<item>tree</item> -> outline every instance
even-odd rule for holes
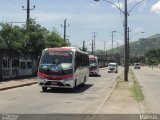
[[[145,53],[146,63],[150,65],[156,65],[160,63],[160,49],[154,49],[150,50]]]
[[[2,37],[0,35],[0,48],[7,48],[7,45]]]
[[[12,26],[9,24],[1,24],[2,30],[1,28],[0,35],[0,48],[6,48],[15,50],[21,52],[32,52],[37,54],[37,55],[41,54],[41,51],[45,48],[52,47],[56,47],[69,46],[70,44],[70,43],[63,40],[63,39],[58,32],[54,29],[51,32],[47,30],[47,29],[43,27],[39,24],[32,20],[30,20],[29,28],[28,26],[26,30],[26,26],[22,27],[16,26]]]
[[[21,47],[21,39],[23,38],[23,34],[21,28],[17,26],[12,27],[11,25],[7,24],[1,24],[2,28],[1,32],[0,30],[0,35],[3,40],[3,44],[7,47],[3,47],[5,48],[19,50]]]

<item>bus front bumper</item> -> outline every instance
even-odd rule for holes
[[[55,87],[60,88],[74,88],[74,84],[75,84],[73,79],[65,80],[49,80],[44,78],[40,78],[39,76],[38,80],[38,84],[43,87],[47,87],[51,88]]]
[[[89,75],[98,75],[99,71],[97,70],[90,70],[89,73]]]

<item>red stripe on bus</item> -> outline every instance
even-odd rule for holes
[[[72,48],[48,48],[48,50],[72,50]]]
[[[39,73],[41,72],[37,73],[37,76],[45,78],[51,80],[60,80],[72,77],[74,76],[71,74],[64,75],[60,76],[52,75],[47,75],[43,73]]]

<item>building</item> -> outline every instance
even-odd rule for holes
[[[31,76],[35,75],[37,73],[38,63],[38,59],[35,54],[31,53],[20,53],[12,50],[6,49],[0,49],[0,82],[1,80],[10,79],[24,77]]]

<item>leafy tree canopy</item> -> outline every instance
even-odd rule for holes
[[[146,63],[150,65],[156,65],[160,63],[160,49],[151,49],[153,50],[149,50],[149,51],[145,53]]]
[[[30,22],[29,27],[23,26],[25,27],[14,26],[10,26],[12,25],[5,23],[7,24],[0,24],[1,28],[0,33],[0,48],[6,48],[15,50],[21,52],[33,52],[39,55],[44,48],[52,47],[56,47],[67,46],[71,44],[67,41],[64,41],[63,39],[58,32],[54,29],[52,31],[48,31],[47,29],[43,27],[39,24],[32,20],[30,20]]]

